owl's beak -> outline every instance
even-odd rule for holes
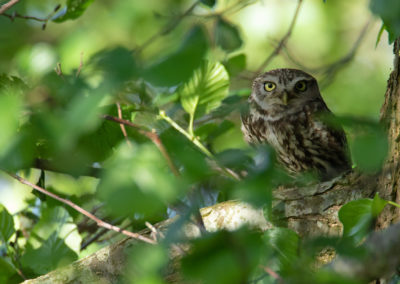
[[[288,102],[288,94],[285,90],[283,93],[282,100],[283,104],[286,106]]]

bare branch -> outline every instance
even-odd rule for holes
[[[293,17],[287,32],[286,33],[281,39],[279,42],[277,46],[274,50],[264,61],[259,67],[256,71],[256,73],[260,73],[261,72],[269,65],[273,58],[277,56],[285,45],[291,34],[295,26],[303,0],[298,0],[298,3]]]
[[[5,172],[10,176],[17,180],[21,183],[27,185],[40,192],[50,197],[59,201],[60,202],[69,206],[80,213],[86,216],[90,219],[96,222],[98,226],[121,233],[131,238],[137,239],[150,244],[155,244],[156,242],[142,235],[125,230],[118,227],[110,224],[96,217],[96,216],[69,200],[62,198],[55,194],[46,190],[45,189],[34,184],[19,176],[9,172]]]
[[[83,53],[84,55],[83,50],[80,55],[80,63],[78,69],[76,73],[76,77],[78,78],[83,67]]]
[[[132,147],[131,141],[130,143],[125,127],[126,126],[122,123],[120,123],[120,127],[124,137],[126,141],[129,146],[129,147],[133,148]],[[118,118],[122,119],[122,112],[121,107],[119,102],[116,102],[117,110],[118,114]]]
[[[9,9],[13,6],[19,2],[19,0],[10,0],[10,1],[4,4],[0,7],[0,15],[4,13],[5,11]]]

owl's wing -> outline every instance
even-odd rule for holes
[[[329,161],[330,168],[327,172],[332,171],[332,173],[326,173],[330,176],[333,176],[340,172],[351,169],[351,165],[350,154],[344,130],[335,120],[333,113],[328,108],[324,102],[320,99],[314,109],[314,113],[309,113],[310,116],[315,116],[314,119],[309,119],[312,121],[312,125],[309,130],[313,132],[312,135],[316,139],[313,139],[313,144],[317,147],[315,148],[325,149],[319,153],[322,160]]]

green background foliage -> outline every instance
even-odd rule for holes
[[[179,231],[183,223],[200,207],[232,198],[240,199],[265,208],[266,215],[273,220],[272,192],[275,187],[288,182],[289,178],[274,162],[273,153],[269,148],[252,149],[244,143],[240,129],[240,117],[251,89],[251,79],[288,30],[298,1],[285,0],[247,1],[225,0],[214,1],[168,0],[126,1],[43,0],[39,1],[22,1],[0,16],[0,130],[0,283],[19,283],[22,279],[35,277],[72,262],[122,238],[120,234],[101,229],[94,223],[64,204],[37,193],[7,176],[6,171],[15,172],[30,181],[71,201],[113,224],[135,231],[145,228],[145,221],[155,223],[178,213],[182,216],[158,246],[142,245],[130,256],[124,281],[139,283],[164,283],[162,276],[168,268],[168,245],[182,240]],[[396,0],[346,0],[334,1],[304,0],[292,33],[278,56],[274,57],[266,69],[285,67],[305,69],[319,80],[323,96],[329,107],[339,118],[331,123],[341,123],[347,132],[355,168],[363,172],[372,173],[380,169],[387,153],[387,141],[378,120],[392,61],[390,42],[400,35],[400,5]],[[191,242],[192,251],[181,260],[182,276],[189,281],[204,280],[208,283],[274,283],[275,277],[267,271],[276,271],[282,278],[301,283],[305,274],[315,283],[358,283],[322,270],[314,271],[312,257],[323,244],[358,257],[355,245],[370,232],[371,225],[386,203],[377,196],[372,200],[358,200],[344,206],[339,214],[344,227],[344,238],[331,239],[323,238],[303,244],[294,232],[278,227],[263,234],[244,228],[234,232],[208,233]],[[136,127],[126,127],[126,138],[117,122],[103,120],[103,115],[119,116],[116,103],[121,105],[121,118],[135,123]],[[149,139],[154,132],[158,135],[168,157]],[[247,177],[239,181],[226,167],[237,173],[247,171]],[[43,172],[37,169],[45,166],[51,170]],[[264,157],[256,166],[254,160],[258,157]]]

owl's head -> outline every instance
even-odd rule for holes
[[[310,75],[300,70],[294,69],[275,69],[260,75],[253,81],[252,93],[249,99],[250,103],[254,103],[265,112],[272,116],[279,115],[279,116],[284,115],[298,111],[306,104],[311,101],[316,99],[320,99],[321,97],[316,79]]]

